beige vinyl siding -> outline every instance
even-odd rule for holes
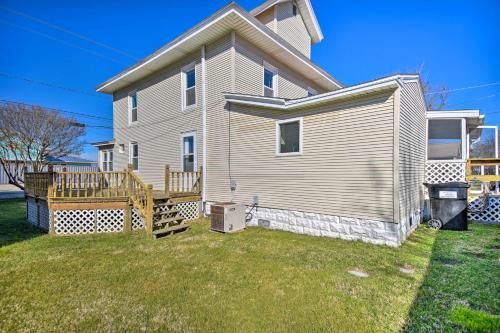
[[[201,124],[201,78],[200,51],[185,57],[182,61],[161,70],[151,75],[146,79],[131,85],[115,93],[113,105],[114,115],[114,135],[116,142],[114,150],[114,166],[115,170],[125,169],[129,161],[129,142],[137,142],[139,146],[139,169],[138,174],[145,183],[154,185],[154,189],[164,189],[164,168],[167,163],[175,170],[181,170],[181,133],[197,131],[197,156],[198,166],[201,165],[202,139]],[[196,107],[190,111],[182,111],[181,69],[194,61],[196,62]],[[128,94],[133,90],[137,91],[138,109],[138,121],[132,125],[128,125]],[[125,144],[125,153],[119,153],[119,144]]]
[[[407,218],[414,213],[420,211],[422,198],[421,196],[422,184],[424,180],[425,152],[426,138],[426,110],[425,103],[421,95],[419,86],[417,82],[405,82],[401,88],[400,109],[400,126],[399,149],[399,170],[400,186],[399,190],[400,202],[400,215],[402,219]]]
[[[307,96],[308,92],[308,87],[315,89],[318,93],[325,92],[320,87],[304,78],[294,74],[293,70],[288,67],[284,64],[278,62],[269,55],[252,45],[240,36],[236,35],[235,74],[235,92],[254,95],[263,95],[263,65],[264,61],[278,69],[278,97],[293,99]]]
[[[229,187],[228,172],[228,128],[229,124],[228,119],[228,114],[225,109],[226,102],[223,96],[223,92],[227,92],[232,90],[233,56],[231,38],[230,34],[216,43],[207,47],[206,52],[207,99],[207,151],[206,182],[207,197],[214,197],[216,193],[221,193],[224,189]],[[222,196],[218,196],[218,200],[229,200]]]
[[[297,7],[297,15],[293,16],[293,4],[291,0],[277,5],[277,34],[279,35],[291,44],[295,48],[309,58],[311,54],[311,39],[301,15],[299,10]]]
[[[229,169],[227,174],[219,174],[222,178],[209,180],[221,185],[216,188],[210,187],[208,201],[232,200],[251,205],[253,196],[259,196],[259,206],[362,218],[393,222],[393,135],[394,99],[392,93],[384,95],[372,95],[349,102],[337,103],[322,107],[292,113],[231,105],[229,114],[230,124],[230,154],[227,161],[228,165],[230,160],[231,175],[237,184],[237,190],[232,194],[229,187]],[[276,120],[286,119],[303,116],[303,156],[276,156]],[[220,149],[229,149],[228,143]]]
[[[270,29],[276,32],[276,30],[274,18],[274,6],[273,6],[256,16],[256,18]]]

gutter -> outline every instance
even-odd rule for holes
[[[322,94],[313,96],[291,100],[287,100],[280,98],[274,98],[259,96],[229,93],[224,93],[224,96],[227,102],[243,105],[247,105],[267,108],[279,110],[293,110],[309,106],[332,101],[343,98],[369,93],[375,91],[391,89],[401,87],[402,83],[401,80],[411,76],[405,76],[397,75],[386,78],[358,85],[340,89]]]

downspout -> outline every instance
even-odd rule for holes
[[[205,205],[206,201],[206,194],[207,172],[207,114],[206,91],[206,64],[205,60],[206,56],[206,48],[204,44],[201,48],[201,78],[202,112],[202,139],[203,137],[202,151],[202,205]]]

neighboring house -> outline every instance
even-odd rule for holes
[[[83,172],[98,171],[97,164],[95,161],[93,161],[74,156],[67,156],[58,158],[52,157],[47,158],[48,162],[54,166],[54,171],[61,171],[65,170],[73,172]],[[9,179],[2,166],[0,166],[0,184],[9,184]],[[33,165],[29,162],[24,162],[25,166],[29,172],[33,172]],[[11,170],[16,170],[12,161]],[[22,172],[25,170],[21,170],[21,177],[23,177]]]
[[[285,1],[275,0],[266,2],[249,12],[231,3],[141,61],[98,86],[97,91],[113,95],[114,141],[97,144],[101,169],[123,170],[130,163],[143,181],[161,190],[164,186],[165,165],[183,171],[203,170],[202,199],[207,214],[213,202],[230,201],[256,206],[251,224],[300,233],[399,246],[420,221],[423,207],[423,187],[426,158],[426,108],[418,75],[395,75],[347,87],[311,61],[311,45],[320,42],[323,36],[309,0]]]

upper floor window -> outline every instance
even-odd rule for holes
[[[302,130],[303,118],[294,118],[292,119],[282,120],[276,122],[276,154],[280,156],[285,155],[300,155],[302,152]]]
[[[263,92],[264,96],[269,97],[276,97],[277,95],[277,74],[278,72],[276,68],[264,62],[263,81]]]
[[[139,169],[139,159],[138,144],[134,142],[130,144],[130,153],[129,151],[130,157],[130,163],[132,166],[134,171],[138,171]]]
[[[138,111],[137,94],[138,93],[134,92],[129,95],[129,123],[131,124],[138,121]]]
[[[195,65],[194,63],[185,67],[182,72],[182,91],[183,109],[187,109],[196,105],[196,94],[195,90],[196,84],[196,78]]]

